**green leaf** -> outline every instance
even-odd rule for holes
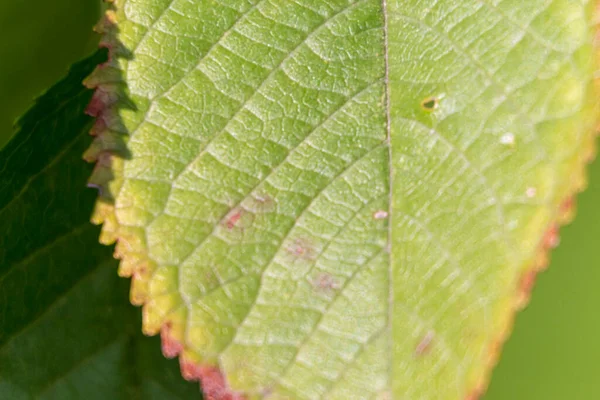
[[[161,333],[165,355],[181,355],[185,378],[202,379],[206,397],[239,396],[285,399],[432,398],[456,399],[477,398],[483,392],[516,310],[526,304],[535,276],[547,263],[547,250],[558,243],[557,227],[572,217],[571,196],[585,186],[584,168],[592,155],[597,106],[593,75],[596,65],[592,21],[593,1],[441,1],[433,4],[412,0],[249,1],[117,0],[101,27],[113,58],[89,78],[88,85],[98,87],[90,111],[99,117],[94,130],[99,137],[87,156],[100,162],[90,182],[103,188],[93,221],[104,224],[101,242],[116,243],[121,275],[132,276],[131,301],[144,306],[143,330],[149,334]],[[112,157],[125,136],[130,157]]]
[[[177,365],[161,357],[158,341],[146,338],[141,334],[139,312],[127,304],[127,284],[115,274],[116,268],[111,249],[97,244],[99,229],[88,223],[96,194],[84,187],[91,170],[81,160],[81,154],[90,143],[88,132],[93,120],[83,113],[93,93],[80,83],[106,56],[104,51],[74,66],[67,77],[47,92],[21,120],[19,132],[0,153],[0,285],[0,397],[4,400],[39,399],[187,399],[200,398],[197,387],[181,382]]]

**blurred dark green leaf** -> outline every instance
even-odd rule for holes
[[[200,399],[199,386],[182,380],[177,361],[165,359],[160,352],[159,339],[142,337],[140,312],[128,303],[128,281],[118,278],[112,249],[98,244],[99,228],[88,222],[96,195],[93,190],[84,188],[92,168],[81,160],[81,156],[91,139],[88,134],[92,119],[83,113],[91,97],[91,91],[84,88],[80,83],[106,55],[100,52],[93,57],[76,65],[68,77],[53,87],[21,120],[19,133],[0,151],[0,298],[0,396],[1,400],[40,399],[74,400],[83,399]]]

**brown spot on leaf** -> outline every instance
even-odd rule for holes
[[[434,97],[429,97],[422,100],[420,104],[422,109],[425,111],[430,112],[434,111],[437,107],[439,102],[438,98]]]
[[[340,287],[339,283],[328,273],[320,273],[312,280],[313,288],[324,291],[333,290],[339,289]]]
[[[313,248],[308,240],[304,238],[299,238],[294,240],[293,244],[287,247],[286,250],[287,252],[297,258],[305,260],[314,260],[315,256],[315,252]]]
[[[436,334],[432,331],[428,331],[425,335],[417,345],[414,352],[415,356],[419,357],[424,355],[428,353],[431,349],[435,335]]]
[[[197,364],[181,358],[180,363],[182,375],[186,380],[195,381],[200,381],[204,397],[205,400],[246,400],[246,397],[239,393],[231,391],[221,371],[216,367],[207,365]]]
[[[146,263],[142,263],[135,269],[134,274],[139,277],[143,277],[147,274],[148,270],[148,264]]]
[[[229,230],[231,230],[237,226],[241,219],[244,213],[244,209],[233,209],[227,216],[224,221],[224,226]]]
[[[208,288],[212,288],[218,285],[219,281],[216,275],[215,276],[214,268],[209,268],[205,269],[203,274],[204,280],[204,285]]]

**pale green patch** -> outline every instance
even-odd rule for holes
[[[570,0],[486,1],[348,0],[116,0],[114,16],[120,32],[108,29],[109,42],[118,40],[131,56],[113,61],[122,72],[132,106],[109,121],[107,130],[128,132],[129,160],[113,159],[114,179],[94,219],[105,224],[102,241],[117,239],[122,275],[133,275],[132,301],[144,304],[145,332],[157,333],[168,321],[170,338],[183,343],[185,360],[220,366],[232,388],[247,395],[275,399],[463,399],[484,384],[497,341],[501,339],[518,302],[521,274],[539,266],[545,232],[560,221],[560,203],[583,186],[581,170],[590,152],[596,109],[592,79],[595,68],[591,2]],[[97,71],[94,79],[112,90],[106,69]]]

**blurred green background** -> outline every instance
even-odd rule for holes
[[[550,268],[538,278],[530,306],[518,315],[514,332],[504,349],[500,363],[496,369],[485,400],[600,400],[600,163],[596,161],[590,169],[590,188],[578,198],[578,215],[574,223],[562,229],[561,245],[553,254]],[[69,65],[94,51],[99,37],[90,30],[100,16],[100,0],[2,0],[0,4],[0,116],[0,148],[4,145],[13,133],[13,123],[32,103],[33,99],[65,74]]]
[[[32,100],[64,75],[71,64],[97,49],[98,36],[90,30],[99,18],[101,5],[99,0],[0,0],[0,147],[4,146],[13,132],[13,122],[31,106]]]

